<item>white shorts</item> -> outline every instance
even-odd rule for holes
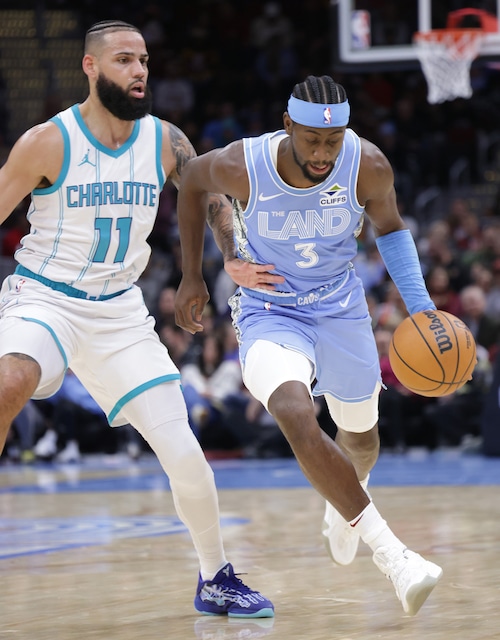
[[[33,397],[37,399],[51,397],[61,385],[66,369],[70,367],[106,414],[111,426],[128,423],[121,410],[127,402],[147,389],[165,382],[180,384],[180,374],[154,329],[155,322],[145,306],[140,288],[135,286],[119,296],[103,301],[94,301],[69,297],[34,280],[13,274],[4,281],[0,294],[0,356],[15,352],[29,355],[39,363],[42,373],[40,383]]]

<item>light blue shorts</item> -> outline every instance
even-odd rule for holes
[[[303,354],[310,360],[314,368],[313,396],[328,394],[345,402],[360,402],[370,399],[381,380],[379,359],[364,290],[360,280],[352,269],[339,287],[328,286],[313,290],[295,298],[295,302],[288,301],[286,305],[275,303],[276,295],[239,289],[230,300],[233,321],[240,346],[240,358],[243,365],[250,347],[258,340],[267,340]]]

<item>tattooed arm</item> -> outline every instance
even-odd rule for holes
[[[236,250],[233,233],[233,224],[232,205],[226,196],[214,194],[209,194],[208,223],[214,235],[215,240],[219,249],[223,255],[224,263],[237,259]]]
[[[213,232],[216,243],[225,261],[236,259],[236,252],[233,237],[232,208],[230,201],[225,195],[217,194],[208,194],[207,215],[207,222]],[[175,166],[169,176],[178,189],[183,168],[188,160],[196,156],[194,148],[184,133],[174,125],[169,124],[169,151],[175,162]]]
[[[237,285],[251,287],[275,288],[275,283],[285,280],[280,276],[268,273],[274,269],[274,265],[258,265],[240,260],[237,256],[233,236],[232,206],[225,194],[200,193],[200,203],[204,202],[205,206],[189,212],[192,217],[189,222],[179,217],[178,222],[181,234],[182,254],[182,269],[183,275],[176,297],[178,324],[189,331],[194,332],[202,330],[201,319],[204,308],[209,299],[209,293],[203,278],[203,250],[205,227],[208,223],[213,232],[216,243],[223,256],[225,269]],[[164,139],[162,151],[162,162],[167,175],[178,188],[183,170],[187,163],[197,155],[194,148],[183,132],[173,124],[162,122]],[[189,317],[189,323],[181,319]]]
[[[162,164],[168,179],[169,177],[175,186],[179,189],[180,182],[180,178],[183,168],[190,159],[196,156],[196,152],[193,146],[185,134],[176,126],[162,120],[163,145],[162,143]]]

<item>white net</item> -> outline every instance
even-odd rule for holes
[[[470,75],[471,64],[478,54],[483,34],[482,30],[468,29],[442,29],[416,33],[414,41],[418,58],[427,81],[428,89],[427,101],[432,104],[440,103],[460,97],[465,98],[470,98],[472,94]]]

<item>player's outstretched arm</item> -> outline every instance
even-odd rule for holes
[[[426,288],[415,243],[410,231],[406,227],[398,211],[394,182],[393,170],[384,154],[373,144],[363,141],[361,163],[358,184],[358,198],[361,204],[364,204],[366,213],[373,225],[378,249],[389,273],[404,301],[410,315],[423,310],[436,309]]]

